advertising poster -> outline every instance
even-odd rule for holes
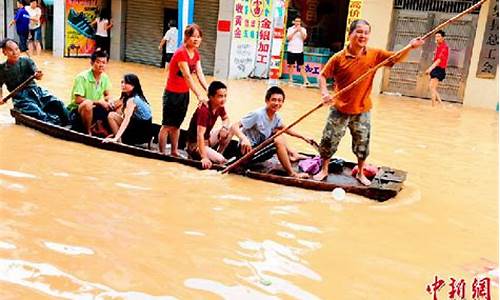
[[[65,17],[65,47],[64,55],[67,57],[90,56],[93,51],[95,44],[94,37],[95,33],[95,29],[91,24],[96,17],[98,9],[100,5],[100,0],[66,0]]]
[[[260,16],[263,12],[263,0],[235,0],[234,15],[231,50],[229,76],[229,78],[247,78],[254,70],[256,54],[259,29],[259,24]]]

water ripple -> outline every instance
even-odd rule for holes
[[[54,251],[69,255],[93,255],[94,251],[91,249],[83,247],[73,246],[67,245],[51,242],[43,242],[46,247]]]
[[[112,298],[131,299],[151,299],[172,300],[177,298],[169,296],[155,296],[139,292],[129,291],[119,292],[101,284],[84,281],[64,272],[49,264],[32,262],[19,260],[0,259],[0,281],[2,281],[33,289],[51,296],[66,299],[107,299]]]
[[[18,172],[20,171],[15,171],[0,169],[0,175],[3,175],[18,178],[28,178],[32,179],[37,178],[36,176],[28,173]]]

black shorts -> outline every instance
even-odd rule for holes
[[[178,93],[172,92],[165,90],[163,96],[163,104],[162,125],[174,127],[179,129],[186,115],[187,110],[189,103],[189,92],[185,93]]]
[[[148,143],[151,141],[152,133],[152,119],[146,120],[140,120],[135,118],[131,118],[130,122],[122,136],[122,142],[126,144],[133,145]]]
[[[444,80],[446,76],[446,72],[444,68],[439,67],[435,67],[430,73],[431,80],[432,78],[436,78],[440,81],[442,81]]]
[[[109,124],[107,119],[109,112],[105,110],[102,106],[96,104],[93,108],[93,113],[92,124],[94,124],[98,121],[102,121],[104,127],[109,131],[110,129]],[[78,109],[75,109],[69,113],[69,119],[72,125],[72,129],[77,131],[86,133],[82,121],[80,114],[78,113]]]
[[[168,63],[170,62],[172,58],[174,53],[166,53],[166,62]]]
[[[287,63],[288,65],[292,65],[296,62],[298,66],[300,66],[304,65],[304,53],[295,53],[287,52]]]

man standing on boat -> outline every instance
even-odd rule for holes
[[[14,95],[13,100],[14,108],[22,113],[45,122],[63,126],[68,123],[68,113],[63,102],[59,99],[51,94],[46,90],[40,87],[32,80],[25,88]],[[2,87],[4,83],[11,92],[32,75],[35,75],[35,79],[41,80],[43,76],[43,72],[37,68],[33,60],[28,57],[21,57],[19,47],[17,42],[11,39],[6,39],[0,43],[3,53],[7,58],[5,62],[0,64],[0,105],[5,103],[2,97]]]
[[[345,49],[331,57],[321,72],[319,79],[322,98],[325,103],[331,103],[330,112],[324,129],[320,147],[320,153],[322,160],[322,167],[319,173],[313,177],[317,180],[322,180],[328,176],[328,168],[331,156],[336,152],[339,143],[348,126],[352,136],[352,149],[358,160],[358,171],[356,178],[364,185],[370,185],[371,183],[364,174],[364,165],[369,153],[370,129],[370,110],[372,106],[370,97],[375,73],[373,73],[354,87],[334,100],[328,91],[326,83],[327,78],[333,78],[335,83],[335,91],[341,90],[360,77],[370,69],[393,55],[395,53],[381,49],[368,48],[367,44],[371,31],[371,25],[365,20],[356,20],[351,23],[349,31],[349,43]],[[412,48],[420,47],[425,41],[419,39],[415,39],[410,42],[411,47],[404,51],[387,66],[391,67],[395,63],[404,59]]]
[[[91,56],[91,68],[82,72],[75,77],[71,93],[71,102],[68,107],[73,125],[76,130],[81,131],[90,135],[96,135],[105,137],[110,133],[110,129],[107,120],[108,113],[116,109],[110,101],[111,97],[110,95],[111,85],[109,77],[104,71],[108,62],[108,55],[105,51],[97,50]]]
[[[281,108],[285,100],[285,95],[283,90],[277,86],[273,86],[266,91],[265,102],[265,106],[248,114],[239,121],[233,124],[231,128],[232,132],[240,139],[240,148],[241,154],[245,154],[269,138],[275,132],[285,127],[285,126],[278,112]],[[283,135],[274,138],[274,148],[269,151],[264,151],[252,160],[255,161],[264,161],[272,157],[276,153],[281,164],[289,176],[299,178],[307,178],[310,176],[306,173],[296,173],[292,167],[292,162],[304,158],[299,154],[287,146]],[[311,139],[309,139],[290,129],[285,132],[290,135],[301,139],[311,144],[315,142]]]
[[[225,84],[219,81],[213,81],[208,88],[208,96],[209,100],[207,104],[204,103],[199,105],[191,119],[188,131],[188,138],[187,151],[192,158],[201,160],[203,169],[211,168],[212,163],[222,164],[227,161],[221,153],[226,147],[230,140],[229,134],[230,122],[224,106],[227,96],[227,88]],[[216,130],[212,130],[219,116],[222,121],[222,127]]]

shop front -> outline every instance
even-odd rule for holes
[[[337,52],[344,46],[346,25],[349,5],[350,0],[293,0],[289,2],[287,13],[287,28],[293,26],[293,20],[298,17],[301,18],[303,26],[306,28],[308,35],[304,45],[304,66],[309,82],[313,83],[318,83],[318,76],[321,70],[333,53]],[[292,77],[294,82],[302,83],[303,79],[297,66],[292,71]],[[288,68],[284,67],[282,78],[289,78]],[[285,53],[283,66],[287,65],[287,45],[285,44]]]
[[[296,17],[300,17],[304,26],[308,32],[308,36],[304,44],[304,66],[308,79],[312,83],[318,83],[317,78],[321,70],[333,53],[343,48],[345,41],[346,24],[352,19],[360,16],[362,1],[348,0],[271,0],[263,1],[257,0],[249,1],[235,0],[232,13],[231,44],[227,51],[229,58],[228,71],[228,78],[268,78],[274,80],[290,77],[285,66],[287,62],[287,49],[286,32]],[[295,82],[303,82],[298,69],[294,69],[292,75]]]

